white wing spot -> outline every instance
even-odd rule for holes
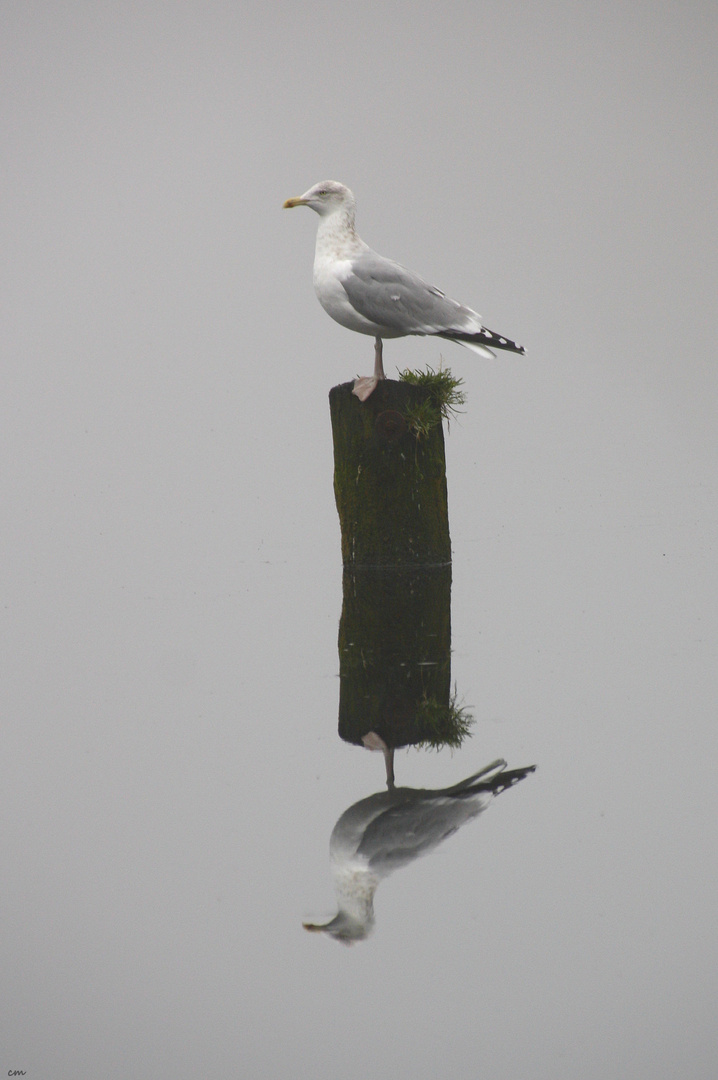
[[[400,296],[398,295],[392,295],[391,297],[392,301],[398,301],[400,300]]]
[[[499,338],[499,340],[500,344],[505,345],[507,344],[507,340],[503,338]]]

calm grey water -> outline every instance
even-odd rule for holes
[[[307,513],[290,516],[258,497],[267,540],[243,544],[243,514],[230,526],[239,542],[235,559],[202,508],[171,505],[173,539],[125,513],[130,494],[110,496],[83,473],[74,515],[26,483],[18,500],[34,538],[5,594],[4,746],[6,1059],[36,1076],[69,1076],[101,1061],[108,1075],[120,1075],[130,1057],[143,1077],[192,1066],[251,1075],[475,1075],[477,1054],[502,1076],[594,1075],[615,1069],[678,1068],[681,1055],[711,1053],[714,968],[712,853],[715,838],[712,541],[665,452],[648,465],[631,446],[602,451],[589,478],[581,478],[580,437],[542,481],[538,446],[500,435],[501,418],[481,422],[488,404],[469,410],[448,438],[454,548],[452,678],[475,719],[474,735],[459,752],[397,751],[397,783],[415,787],[445,787],[498,757],[540,768],[427,858],[396,872],[376,891],[376,932],[350,952],[300,928],[334,914],[327,844],[335,821],[350,804],[384,788],[383,759],[338,740],[337,627],[342,597],[337,527],[332,515],[328,449],[304,492]],[[329,410],[321,397],[306,415],[323,443]],[[504,458],[502,486],[483,457]],[[517,407],[505,390],[503,408]]]

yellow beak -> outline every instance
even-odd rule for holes
[[[283,208],[291,208],[302,205],[307,205],[304,199],[300,197],[294,197],[286,200],[283,204]]]

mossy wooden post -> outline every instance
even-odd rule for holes
[[[447,564],[451,562],[443,426],[439,422],[419,439],[406,421],[407,411],[428,399],[429,391],[423,387],[392,380],[383,380],[364,403],[352,394],[353,382],[334,387],[329,394],[334,446],[334,488],[341,529],[344,566],[372,565],[419,566]]]
[[[424,427],[419,437],[409,419],[428,402],[430,390],[407,382],[383,380],[364,403],[352,394],[352,382],[334,387],[329,395],[334,444],[334,486],[342,539],[344,601],[339,633],[340,675],[339,734],[344,740],[361,745],[363,737],[374,731],[390,748],[419,742],[460,744],[462,717],[451,702],[450,625],[451,557],[443,428],[439,414],[434,410],[435,422]]]

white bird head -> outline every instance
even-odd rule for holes
[[[324,217],[339,211],[349,212],[352,216],[355,208],[355,200],[352,191],[344,185],[335,181],[324,181],[316,184],[301,196],[288,199],[283,203],[283,208],[291,208],[297,206],[308,206]]]

